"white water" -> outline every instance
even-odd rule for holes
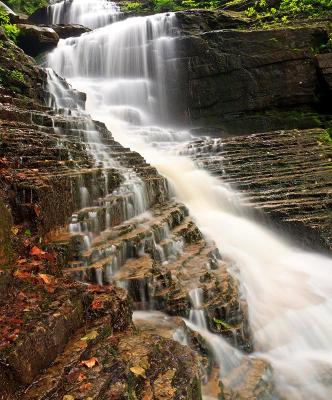
[[[12,9],[2,2],[0,0],[0,8],[2,8],[10,14],[14,14],[16,15]]]
[[[56,2],[48,7],[48,11],[50,22],[53,24],[79,24],[93,29],[104,26],[112,22],[114,22],[119,14],[119,6],[114,2],[106,0],[63,0],[65,1]]]
[[[167,100],[164,95],[167,82],[164,58],[171,59],[175,51],[174,40],[171,36],[174,16],[158,15],[152,17],[136,18],[116,23],[77,38],[60,41],[58,48],[49,56],[49,65],[62,75],[68,78],[74,87],[87,93],[87,109],[95,119],[103,120],[118,141],[137,150],[169,180],[177,197],[186,204],[203,232],[216,242],[223,256],[235,261],[249,307],[250,321],[255,341],[255,348],[259,355],[269,360],[274,367],[276,382],[281,395],[290,400],[310,399],[327,400],[332,399],[332,283],[331,278],[332,262],[329,258],[295,248],[267,229],[243,216],[240,199],[234,191],[204,171],[198,169],[190,159],[176,155],[179,142],[190,139],[188,132],[175,132],[164,125],[155,126],[157,121],[167,120]],[[220,366],[224,368],[224,357],[219,357]]]

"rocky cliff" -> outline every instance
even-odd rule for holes
[[[0,140],[0,187],[2,218],[0,226],[1,251],[0,286],[1,331],[0,354],[1,399],[78,399],[95,398],[184,399],[197,400],[201,398],[198,346],[184,347],[170,339],[136,329],[132,321],[132,309],[151,305],[172,315],[188,317],[191,309],[190,293],[195,287],[203,292],[203,306],[210,329],[245,351],[252,350],[246,303],[240,298],[238,281],[229,274],[227,261],[222,260],[214,244],[206,241],[183,205],[170,201],[166,180],[138,154],[118,144],[103,124],[91,120],[87,114],[77,111],[77,104],[84,105],[85,95],[71,89],[65,81],[53,75],[56,84],[65,87],[68,95],[62,102],[71,106],[73,112],[49,107],[55,101],[46,72],[1,33]],[[128,212],[135,206],[131,186],[132,179],[143,187],[148,214],[130,220]],[[116,161],[113,168],[95,160],[86,139],[91,133],[98,134],[105,152]],[[239,384],[240,390],[246,387],[248,392],[258,389],[252,385],[251,369],[243,366],[245,371]],[[257,382],[264,394],[266,368],[260,368],[255,362],[252,367],[260,377]],[[86,228],[90,233],[91,246],[86,247]],[[126,291],[114,285],[117,281]]]
[[[318,63],[316,55],[328,40],[329,25],[328,21],[310,25],[260,30],[248,28],[248,23],[235,14],[228,15],[223,12],[178,12],[177,17],[181,37],[176,41],[180,79],[181,84],[176,86],[170,82],[170,90],[180,101],[175,110],[181,110],[180,119],[190,121],[195,127],[200,126],[209,127],[209,133],[218,136],[225,134],[236,134],[271,131],[276,129],[299,128],[309,128],[320,124],[318,112],[330,112],[331,92],[328,83],[328,77],[324,72],[327,68],[327,61]],[[242,126],[246,127],[245,133]]]

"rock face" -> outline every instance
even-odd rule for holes
[[[221,19],[217,24],[218,14],[204,22],[204,14],[198,13],[178,13],[179,30],[182,35],[175,43],[177,49],[179,77],[174,81],[170,78],[169,88],[172,98],[178,98],[180,103],[174,106],[174,112],[178,111],[179,120],[189,120],[195,125],[214,127],[220,133],[241,133],[241,126],[246,126],[248,132],[264,132],[278,128],[313,127],[318,125],[307,115],[304,120],[289,111],[303,108],[301,114],[319,105],[316,95],[326,90],[321,85],[313,52],[328,41],[327,27],[321,26],[266,30],[244,30],[245,20],[236,24],[243,29],[227,29],[229,24]]]
[[[332,250],[332,221],[331,216],[332,194],[331,183],[332,175],[331,164],[332,148],[330,143],[326,143],[326,131],[319,129],[299,130],[273,132],[222,139],[212,139],[194,142],[191,149],[199,165],[232,185],[244,195],[244,205],[260,210],[277,224],[284,229],[289,229],[306,246],[324,248],[328,250]]]
[[[15,247],[15,259],[0,275],[0,380],[3,400],[42,399],[130,398],[199,400],[201,396],[197,356],[188,348],[158,336],[136,331],[131,321],[132,298],[136,307],[143,307],[150,303],[175,315],[190,316],[190,291],[197,287],[204,292],[203,306],[210,328],[247,352],[252,347],[245,304],[240,299],[237,281],[230,276],[214,245],[206,241],[189,216],[185,207],[169,200],[167,184],[164,178],[138,154],[118,144],[103,124],[91,120],[86,114],[77,112],[76,103],[84,104],[85,96],[74,91],[62,80],[57,78],[56,84],[65,87],[67,96],[56,100],[73,111],[58,108],[58,113],[46,105],[54,102],[47,80],[47,73],[39,67],[2,34],[0,102],[0,196],[9,218],[1,233],[9,236]],[[128,220],[127,206],[132,194],[120,189],[128,176],[136,176],[144,187],[145,200],[150,216]],[[117,162],[114,166],[106,166],[94,158],[86,138],[91,130],[97,134],[106,151]],[[86,228],[91,233],[91,246],[86,247]],[[225,320],[225,329],[215,323],[214,318]],[[128,291],[114,287],[115,281],[119,281]],[[69,231],[70,222],[81,229]]]
[[[332,53],[327,53],[325,54],[320,54],[316,56],[317,62],[318,62],[318,66],[321,72],[323,78],[332,93]]]
[[[17,24],[20,29],[19,43],[21,48],[29,55],[34,57],[43,52],[48,51],[54,48],[57,44],[59,40],[59,35],[52,28],[33,25]]]

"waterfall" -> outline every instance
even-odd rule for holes
[[[173,35],[175,18],[174,14],[161,14],[152,16],[132,18],[112,24],[76,38],[60,40],[58,47],[49,55],[48,63],[59,75],[65,77],[76,87],[87,93],[90,109],[99,110],[100,116],[107,116],[111,119],[136,125],[145,125],[149,123],[168,119],[167,99],[165,95],[167,82],[168,70],[174,68],[174,40]]]
[[[93,29],[104,26],[112,22],[114,22],[119,14],[119,6],[114,2],[106,0],[63,0],[65,1],[56,2],[48,7],[48,15],[51,24],[79,24],[87,27]]]
[[[60,75],[68,79],[75,89],[81,90],[87,94],[87,111],[96,119],[104,122],[112,132],[116,139],[138,151],[167,178],[177,198],[185,204],[205,235],[216,242],[223,256],[234,261],[239,271],[239,276],[249,307],[250,322],[254,337],[256,354],[272,363],[277,386],[282,398],[294,400],[310,399],[327,400],[332,398],[331,372],[332,368],[332,286],[330,276],[332,268],[331,258],[297,249],[273,232],[247,217],[241,206],[241,197],[229,187],[200,169],[187,157],[178,155],[182,143],[191,139],[188,132],[169,128],[168,102],[177,100],[167,98],[167,79],[175,79],[176,49],[174,40],[176,17],[172,14],[162,14],[153,16],[132,18],[97,29],[80,37],[61,40],[58,46],[48,57],[48,64]],[[188,322],[188,326],[197,331],[210,343],[221,370],[233,362],[229,347],[219,341],[204,328],[203,323],[199,325]],[[199,293],[192,293],[193,311],[199,311]]]

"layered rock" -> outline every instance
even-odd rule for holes
[[[262,211],[276,224],[296,234],[297,239],[305,245],[332,250],[332,223],[330,210],[332,202],[332,192],[330,184],[332,176],[331,163],[332,149],[331,144],[327,142],[328,133],[320,128],[310,130],[301,130],[283,131],[221,139],[198,140],[190,146],[195,158],[199,165],[233,186],[243,195],[243,205]]]
[[[213,128],[216,136],[222,133],[241,134],[242,126],[246,126],[247,133],[289,128],[304,128],[317,126],[317,120],[309,113],[322,106],[318,99],[325,98],[326,86],[322,84],[316,68],[315,52],[328,41],[328,26],[322,22],[318,25],[264,30],[247,30],[242,27],[248,22],[234,22],[238,29],[228,29],[228,22],[221,19],[217,23],[219,14],[209,15],[206,21],[204,12],[186,12],[178,14],[180,36],[176,41],[178,78],[174,79],[170,78],[169,89],[172,98],[178,98],[180,102],[174,105],[174,113],[178,115],[179,120],[189,121],[195,126],[203,126]]]
[[[47,74],[2,34],[1,39],[6,44],[0,54],[1,70],[0,102],[1,136],[0,158],[1,166],[0,193],[8,218],[5,228],[1,228],[9,244],[14,244],[16,260],[0,273],[1,315],[0,327],[4,340],[0,347],[0,375],[3,400],[24,399],[107,397],[130,397],[158,399],[200,399],[199,371],[195,354],[172,341],[134,331],[131,322],[131,302],[124,291],[113,286],[118,281],[127,287],[137,306],[144,305],[147,301],[174,314],[188,316],[190,312],[189,291],[198,285],[206,294],[203,306],[211,329],[220,330],[214,319],[224,318],[226,327],[219,332],[239,346],[250,350],[251,342],[245,305],[240,302],[237,283],[229,274],[214,245],[206,242],[183,206],[169,201],[166,181],[142,157],[117,143],[103,124],[93,121],[75,106],[84,102],[84,96],[74,91],[58,77],[55,84],[66,86],[66,98],[56,99],[51,95]],[[127,221],[136,195],[122,188],[134,176],[144,186],[145,206],[152,214]],[[102,150],[115,164],[103,163],[92,150],[87,139],[91,133],[98,136]],[[55,102],[72,111],[60,109],[56,112],[46,105]],[[70,233],[67,228],[70,223],[82,229]],[[86,245],[87,237],[92,241],[91,247]],[[110,274],[112,266],[118,275]],[[86,283],[97,283],[101,286],[90,286]],[[76,279],[84,281],[84,285],[77,283]],[[0,254],[4,254],[3,240]]]

